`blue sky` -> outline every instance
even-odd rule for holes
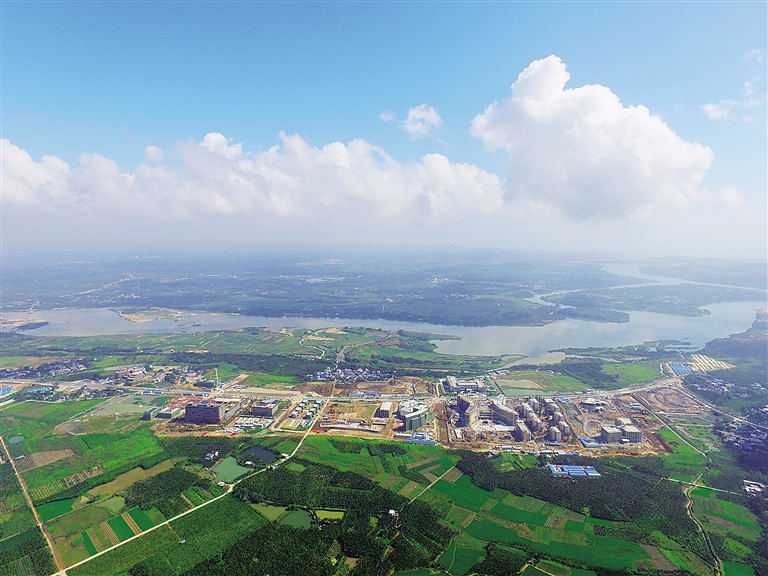
[[[355,230],[327,232],[327,217],[340,215],[350,221],[381,214],[381,226],[396,225],[398,242],[444,243],[437,229],[485,227],[485,234],[461,232],[451,237],[453,243],[508,247],[616,251],[631,254],[675,254],[766,257],[766,3],[253,3],[5,2],[2,6],[2,136],[13,149],[5,150],[5,245],[50,249],[53,237],[14,227],[18,219],[37,217],[77,246],[91,245],[90,231],[113,228],[111,205],[129,213],[163,212],[163,218],[141,218],[123,231],[137,245],[174,247],[192,226],[206,242],[228,244],[220,238],[247,216],[262,232],[230,236],[231,243],[255,245],[304,237],[283,232],[298,227],[315,236],[320,229],[329,242],[348,243]],[[577,170],[582,143],[551,129],[544,139],[533,127],[524,141],[511,142],[523,128],[501,109],[522,70],[554,54],[571,74],[565,88],[602,85],[620,100],[623,107],[643,106],[666,123],[670,133],[660,136],[674,149],[673,137],[710,149],[709,154],[678,147],[666,154],[679,164],[656,161],[646,184],[670,190],[662,202],[645,186],[612,210],[599,208],[611,191],[592,197],[590,190],[609,185]],[[401,203],[387,201],[390,170],[355,175],[364,183],[334,195],[328,190],[346,186],[344,173],[327,174],[288,158],[258,159],[280,141],[280,132],[300,137],[310,150],[359,139],[396,161]],[[633,147],[620,158],[597,159],[591,169],[620,190],[627,188],[620,175],[641,169],[646,150]],[[116,197],[98,196],[111,185],[98,178],[107,165],[84,167],[82,153],[115,163],[120,174],[136,175]],[[235,164],[191,172],[178,167],[209,165],[196,153],[209,133],[221,134],[240,149],[203,148]],[[532,166],[542,168],[565,157],[562,195],[530,184],[541,179]],[[494,101],[501,105],[497,118],[508,130],[500,140],[472,124]],[[247,175],[267,171],[300,183],[297,188],[263,189]],[[417,134],[405,122],[409,111],[423,104],[433,115]],[[688,223],[671,242],[658,239],[672,211]],[[650,120],[625,120],[602,129],[646,133]],[[564,104],[561,110],[599,110],[603,104],[584,93],[578,104]],[[232,179],[245,181],[208,206],[202,198],[232,184]],[[422,167],[424,155],[443,156],[451,166]],[[558,151],[544,162],[518,151]],[[359,170],[377,153],[365,151],[354,157]],[[715,226],[724,234],[719,243],[703,232]],[[67,169],[44,163],[45,155],[65,162]],[[480,199],[488,204],[474,215],[466,210]],[[559,69],[552,60],[545,74],[558,75]],[[611,145],[589,155],[609,155]],[[648,151],[663,146],[649,138]],[[261,200],[244,197],[256,188]],[[532,219],[540,223],[534,230],[525,227]],[[184,190],[197,189],[194,200]]]

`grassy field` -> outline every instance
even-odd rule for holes
[[[496,378],[497,384],[506,396],[514,396],[544,393],[544,391],[559,392],[571,392],[583,390],[585,386],[583,382],[571,376],[556,374],[548,370],[536,370],[525,372],[513,372]]]
[[[71,457],[27,472],[23,475],[33,493],[35,488],[46,485],[51,486],[54,494],[56,486],[62,487],[60,481],[84,470],[100,468],[104,472],[120,468],[132,462],[136,463],[161,453],[162,449],[148,423],[140,423],[136,421],[127,434],[100,434],[65,437],[69,446],[76,454]]]
[[[666,428],[661,428],[658,433],[672,449],[674,453],[662,456],[671,470],[677,473],[676,478],[688,481],[693,480],[701,471],[701,466],[704,462],[705,458],[690,446],[681,440],[679,436],[674,432]]]
[[[269,521],[276,521],[286,512],[287,508],[282,506],[274,506],[260,503],[258,504],[252,504],[251,506]]]
[[[694,512],[705,530],[727,537],[735,536],[751,542],[756,542],[759,538],[762,531],[758,519],[745,507],[725,500],[717,499],[716,492],[702,488],[692,490],[691,495],[694,501]]]
[[[618,383],[623,386],[627,386],[640,383],[651,382],[661,377],[661,373],[659,367],[659,361],[642,361],[618,364],[612,363],[607,363],[602,366],[604,372],[618,377]]]
[[[95,487],[89,491],[90,494],[101,497],[108,496],[121,492],[136,482],[146,479],[173,468],[173,463],[169,458],[146,470],[138,467],[119,475],[113,480]]]
[[[311,521],[312,519],[309,513],[303,510],[293,510],[283,517],[280,522],[285,525],[307,529],[311,526]]]
[[[105,400],[84,400],[75,402],[61,403],[50,403],[30,401],[8,405],[2,408],[0,423],[0,433],[3,437],[22,436],[26,440],[17,444],[11,450],[14,455],[32,452],[34,450],[27,450],[27,444],[51,432],[54,427],[74,417],[88,412]]]
[[[72,356],[41,357],[35,356],[0,356],[0,369],[15,369],[25,367],[33,368],[44,364],[59,361],[65,359],[72,358]]]
[[[270,387],[293,386],[299,383],[299,380],[291,376],[284,376],[261,373],[255,373],[257,374],[252,374],[241,384],[247,387]]]

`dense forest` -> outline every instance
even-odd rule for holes
[[[273,469],[247,479],[237,485],[233,493],[235,497],[250,502],[268,501],[272,504],[313,508],[342,508],[346,510],[343,521],[323,528],[323,541],[328,547],[337,539],[345,556],[360,558],[352,574],[356,575],[371,574],[386,574],[393,569],[400,570],[428,566],[448,545],[455,533],[443,523],[440,513],[424,502],[416,501],[411,503],[354,472],[342,471],[305,461],[298,461],[305,469],[299,473],[285,468]],[[313,540],[311,544],[304,541],[297,543],[300,549],[313,550],[318,543]],[[293,538],[291,531],[282,531],[280,537]],[[392,548],[391,554],[383,558],[388,545]],[[231,574],[242,574],[233,566]],[[394,517],[390,510],[399,511]],[[378,520],[371,524],[371,516]]]

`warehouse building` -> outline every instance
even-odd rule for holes
[[[167,419],[169,420],[177,417],[182,414],[183,409],[180,407],[172,408],[168,407],[161,410],[156,414],[156,418],[161,419]]]
[[[142,420],[151,420],[156,417],[158,413],[162,409],[159,405],[154,407],[150,408],[145,411],[140,418]]]

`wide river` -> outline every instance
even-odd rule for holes
[[[49,325],[26,332],[30,335],[49,336],[87,336],[117,334],[165,333],[186,333],[247,327],[292,328],[313,328],[359,326],[392,330],[398,329],[456,336],[461,340],[437,340],[438,351],[451,354],[491,355],[524,354],[530,357],[524,362],[557,362],[564,356],[560,353],[548,353],[554,349],[572,347],[612,347],[658,340],[685,340],[698,347],[715,338],[745,331],[753,323],[756,309],[766,307],[766,303],[757,301],[708,305],[709,315],[692,318],[645,312],[631,312],[629,323],[619,324],[601,323],[570,319],[536,327],[520,326],[465,327],[378,320],[368,320],[288,317],[278,318],[212,313],[183,312],[180,319],[156,319],[146,322],[130,322],[109,309],[80,309],[37,311],[28,316],[29,321],[45,320]],[[28,317],[25,313],[10,313],[7,318]]]

